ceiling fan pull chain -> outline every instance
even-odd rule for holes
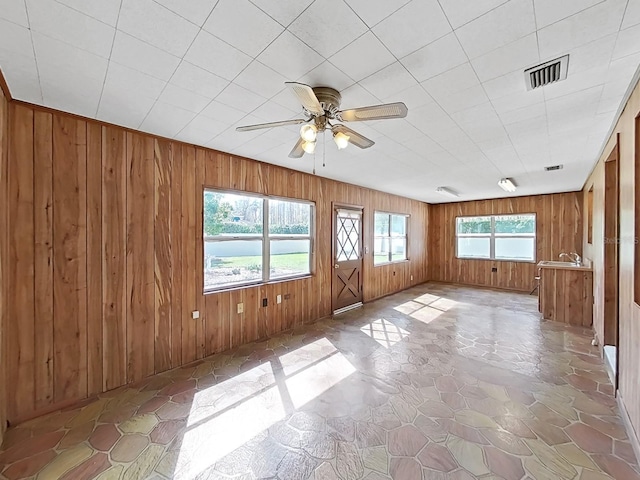
[[[326,167],[326,130],[323,130],[323,167]]]

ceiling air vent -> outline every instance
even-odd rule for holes
[[[546,171],[553,171],[560,170],[564,167],[563,166],[562,164],[558,165],[544,167],[545,172]]]
[[[524,71],[527,90],[532,90],[562,80],[566,79],[567,75],[569,54],[565,56],[555,59],[534,67],[527,69]]]

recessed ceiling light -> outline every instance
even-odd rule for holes
[[[514,192],[517,188],[513,181],[509,178],[501,178],[503,179],[499,180],[498,184],[501,188],[507,192]]]

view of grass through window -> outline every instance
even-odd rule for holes
[[[408,217],[405,215],[379,212],[375,212],[374,217],[374,265],[406,260],[407,258],[407,223]]]
[[[235,286],[309,274],[311,270],[310,264],[312,247],[312,219],[313,205],[306,202],[267,198],[253,195],[225,193],[205,189],[203,206],[204,248],[204,288],[207,290],[229,286]]]

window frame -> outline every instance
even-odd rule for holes
[[[226,235],[205,235],[203,226],[203,240],[202,244],[203,252],[203,281],[202,288],[204,294],[216,293],[224,291],[305,278],[315,275],[315,266],[316,206],[314,201],[288,197],[274,196],[236,190],[220,189],[204,186],[202,194],[203,200],[206,193],[227,194],[262,199],[262,234]],[[262,279],[230,283],[206,288],[204,279],[204,272],[206,265],[204,256],[206,243],[236,241],[258,241],[262,242]],[[309,271],[304,273],[270,278],[271,272],[271,241],[281,241],[284,240],[309,240]],[[309,235],[281,234],[269,234],[269,200],[310,205]],[[201,215],[204,219],[204,207]]]
[[[524,263],[536,263],[537,253],[537,215],[533,212],[523,212],[521,213],[491,214],[487,215],[480,214],[476,215],[464,215],[456,216],[454,225],[455,233],[455,257],[459,260],[474,260],[497,261],[515,262]],[[533,259],[529,260],[505,258],[495,258],[495,242],[496,238],[502,239],[509,238],[533,238]],[[521,234],[496,234],[495,229],[496,217],[522,216],[524,215],[531,215],[534,219],[534,233],[525,235]],[[460,256],[458,252],[459,247],[458,242],[458,238],[489,238],[490,246],[489,257],[465,256]],[[458,219],[462,218],[489,218],[491,227],[490,232],[483,234],[458,234]]]
[[[397,263],[408,262],[409,260],[409,242],[410,214],[391,212],[374,210],[372,226],[373,224],[373,265],[375,267]],[[389,243],[389,247],[388,260],[384,262],[376,263],[375,246],[376,239],[388,239]],[[392,245],[392,239],[402,239],[403,237],[405,241],[405,259],[393,260]],[[402,217],[405,219],[405,232],[403,236],[392,236],[391,232],[393,216]],[[376,215],[380,215],[378,214],[387,215],[389,218],[387,235],[378,235],[376,231]]]

